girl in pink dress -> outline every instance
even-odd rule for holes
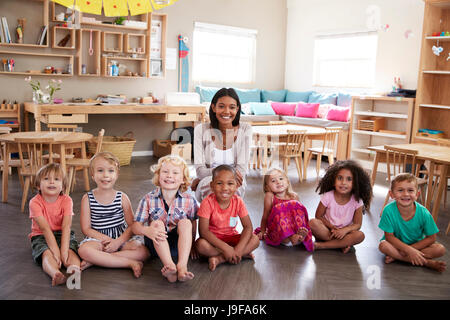
[[[369,176],[357,162],[352,160],[347,160],[343,161],[338,161],[328,168],[324,176],[320,181],[316,191],[318,190],[321,197],[315,215],[315,219],[309,220],[313,235],[317,238],[313,249],[326,249],[339,248],[346,254],[354,245],[363,241],[365,237],[364,233],[360,230],[362,223],[363,208],[368,211],[372,197],[372,189]]]
[[[275,168],[268,171],[264,178],[264,190],[265,194],[264,201],[264,210],[261,222],[261,227],[256,229],[255,232],[261,240],[265,240],[266,244],[277,246],[281,244],[288,246],[296,245],[302,242],[306,249],[311,253],[314,249],[314,244],[312,238],[312,233],[309,226],[307,209],[300,203],[298,196],[293,190],[289,180],[284,171],[277,168]]]

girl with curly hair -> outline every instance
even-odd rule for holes
[[[349,252],[352,246],[362,242],[366,236],[361,230],[363,210],[369,210],[373,194],[369,176],[357,162],[352,160],[346,160],[344,161],[338,161],[329,167],[324,176],[320,181],[316,189],[321,196],[315,215],[315,219],[310,220],[309,223],[313,234],[316,238],[314,245],[314,249],[325,249],[340,248],[345,253]]]

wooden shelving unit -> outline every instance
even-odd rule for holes
[[[0,46],[16,47],[21,48],[43,48],[48,47],[49,43],[49,0],[35,0],[31,1],[27,0],[2,0],[0,3],[0,17],[6,16],[8,27],[12,42],[10,43],[0,42]],[[23,38],[23,43],[17,43],[16,35],[17,19],[19,18],[26,18],[27,22],[25,26],[25,30]],[[13,2],[23,2],[24,7],[31,8],[21,13],[9,11],[9,3]],[[42,26],[47,26],[47,34],[45,43],[41,45],[36,43],[39,35],[39,32]],[[42,13],[42,18],[35,22],[40,24],[38,26],[29,24],[29,21],[36,16],[36,10],[40,10]]]
[[[353,159],[358,159],[365,167],[370,168],[372,164],[374,153],[366,148],[370,146],[398,143],[411,143],[411,137],[414,107],[414,98],[391,97],[379,96],[357,96],[352,98],[352,118],[350,124],[349,151],[347,157]],[[371,119],[380,119],[382,123],[382,127],[376,131],[372,131],[366,127],[360,127],[359,120],[367,120],[371,121]]]
[[[445,139],[450,139],[450,63],[448,60],[450,49],[450,36],[432,36],[432,32],[440,32],[450,30],[450,1],[446,0],[425,0],[425,5],[421,52],[417,93],[414,115],[413,134],[412,142],[419,142],[437,144],[437,139],[430,137],[423,137],[419,135],[419,129],[427,129],[443,131]],[[442,53],[438,56],[432,52],[432,47],[439,44],[443,49]]]
[[[43,72],[45,66],[52,65],[57,67],[63,70],[67,70],[67,65],[70,64],[73,66],[73,56],[71,55],[54,54],[44,53],[25,52],[17,51],[0,51],[0,62],[3,59],[9,59],[13,58],[16,62],[15,72],[4,71],[0,66],[0,74],[5,74],[39,76],[49,76],[56,77],[54,76],[64,77],[73,76],[73,73],[67,74],[58,74],[52,73],[48,74]],[[30,69],[26,68],[27,66],[26,61],[24,61],[24,57],[32,58],[31,65],[29,65]],[[40,70],[42,73],[31,73],[27,70]],[[18,66],[25,67],[25,69],[20,69]]]
[[[6,59],[13,58],[16,63],[14,72],[4,70],[0,64],[0,73],[11,75],[55,76],[71,76],[76,75],[82,77],[126,78],[133,79],[146,78],[163,79],[165,75],[166,40],[167,14],[151,13],[128,17],[127,25],[120,25],[112,24],[116,18],[86,14],[70,10],[62,5],[46,0],[16,0],[24,3],[23,9],[27,22],[25,29],[24,43],[0,43],[0,46],[11,47],[16,47],[16,50],[0,50],[0,56]],[[14,0],[0,1],[0,16],[6,15],[11,25],[9,33],[15,33],[16,24],[12,25],[12,20],[22,17],[22,12],[18,13],[8,9],[8,2],[15,3]],[[37,37],[30,30],[38,30],[43,26],[47,26],[46,42],[42,45],[35,44]],[[108,65],[110,61],[116,61],[121,64],[119,76],[109,76]],[[47,74],[42,70],[48,65],[64,71],[71,69],[71,73]],[[158,32],[155,37],[151,31],[152,22],[158,26]],[[73,54],[55,54],[55,51],[73,50]],[[53,52],[37,52],[42,48],[48,48],[49,44]],[[36,17],[36,9],[42,10],[42,17]],[[157,56],[151,56],[151,48],[157,49]],[[48,59],[44,66],[40,64],[41,60]],[[62,40],[68,37],[66,43]],[[30,17],[29,21],[26,12]]]

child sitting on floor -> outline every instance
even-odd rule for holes
[[[31,231],[29,237],[31,241],[32,253],[33,258],[36,263],[42,266],[43,270],[52,278],[52,286],[60,285],[66,282],[66,277],[61,271],[62,265],[66,267],[73,266],[80,269],[80,262],[77,252],[78,245],[73,231],[71,231],[73,208],[73,203],[71,197],[62,193],[66,186],[66,178],[62,169],[58,163],[50,163],[38,170],[35,179],[35,186],[40,192],[31,199],[29,204],[30,216],[32,220]]]
[[[238,264],[244,256],[253,260],[254,257],[252,253],[259,245],[259,237],[253,234],[253,227],[247,210],[243,201],[239,196],[235,194],[237,189],[236,174],[234,168],[228,165],[221,165],[213,169],[212,174],[212,181],[210,185],[213,193],[209,194],[202,202],[198,211],[199,221],[199,229],[200,237],[195,244],[199,254],[209,258],[209,270],[214,271],[219,264],[226,262],[233,264]],[[244,229],[240,235],[236,229],[239,218]]]
[[[396,199],[384,207],[381,219],[379,223],[379,228],[383,230],[384,234],[379,245],[379,250],[386,255],[385,262],[387,264],[397,260],[408,262],[414,265],[424,266],[443,273],[446,268],[446,262],[432,259],[444,256],[446,250],[444,246],[436,242],[436,235],[439,231],[429,211],[423,206],[416,201],[419,195],[417,179],[414,175],[407,173],[403,173],[396,176],[392,181],[389,193],[391,198]]]
[[[322,195],[315,214],[315,219],[310,220],[310,226],[313,234],[316,238],[314,245],[314,250],[322,249],[341,248],[343,253],[349,252],[352,246],[362,242],[365,237],[364,233],[360,230],[362,223],[363,209],[369,210],[372,194],[372,189],[369,176],[357,162],[352,160],[347,160],[343,161],[339,161],[328,167],[324,176],[320,181],[316,190]]]
[[[118,178],[120,164],[118,159],[111,152],[102,152],[95,155],[90,161],[90,172],[97,187],[83,196],[81,203],[81,229],[86,238],[80,243],[79,254],[83,260],[80,266],[83,270],[93,265],[111,268],[130,268],[136,278],[141,276],[144,261],[148,256],[148,252],[142,247],[141,243],[134,238],[130,227],[133,223],[133,213],[130,201],[126,194],[113,188]]]
[[[135,214],[135,222],[132,229],[136,234],[144,236],[146,246],[150,252],[150,256],[159,256],[163,264],[162,274],[169,282],[186,281],[194,278],[194,274],[187,269],[189,254],[193,258],[197,257],[193,242],[196,236],[196,224],[198,204],[194,196],[186,192],[190,184],[189,169],[185,161],[177,155],[168,155],[159,159],[152,182],[157,188],[146,195],[141,199]],[[172,257],[179,258],[176,265]]]
[[[283,170],[276,168],[272,168],[264,175],[263,189],[265,193],[264,202],[264,209],[261,221],[261,227],[256,229],[255,232],[261,240],[265,240],[267,244],[277,246],[281,244],[288,246],[296,245],[302,242],[306,249],[311,252],[314,248],[307,210],[300,202],[298,196],[293,190],[290,182],[286,174]]]

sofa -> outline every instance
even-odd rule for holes
[[[313,91],[268,90],[260,89],[246,89],[234,88],[239,97],[241,104],[241,121],[262,124],[271,121],[284,121],[295,124],[318,127],[342,127],[343,129],[338,138],[336,146],[335,155],[338,160],[347,159],[350,121],[351,117],[351,94],[343,92],[329,93],[321,93]],[[208,87],[197,85],[194,90],[200,95],[201,103],[208,107],[214,95],[221,88],[217,87]],[[313,141],[313,147],[320,146],[320,141]]]

